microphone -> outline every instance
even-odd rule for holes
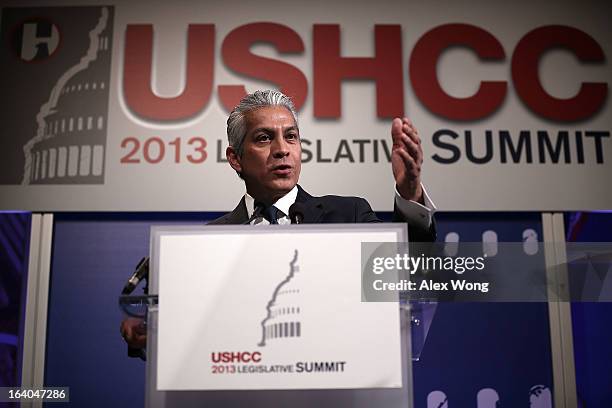
[[[241,224],[243,225],[247,225],[251,223],[254,220],[258,218],[263,216],[262,214],[264,210],[265,206],[265,204],[259,202],[255,203],[255,207],[252,215],[248,220]]]
[[[302,224],[304,219],[304,211],[305,207],[303,203],[297,202],[295,202],[289,209],[289,217],[291,221],[292,224]]]
[[[123,289],[122,292],[123,295],[127,295],[133,292],[133,291],[141,280],[144,278],[148,278],[149,268],[149,257],[143,257],[137,265],[133,274],[129,279]]]
[[[147,279],[149,271],[149,257],[143,257],[137,265],[134,272],[130,278],[127,282],[122,291],[122,295],[128,295],[132,293],[142,279]],[[141,349],[130,347],[128,344],[128,357],[137,357],[146,362],[146,353],[145,349]],[[145,287],[145,293],[148,291]]]

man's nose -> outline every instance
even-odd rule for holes
[[[289,154],[289,147],[287,142],[282,134],[278,135],[273,139],[272,146],[272,153],[273,157],[278,158],[283,158]]]

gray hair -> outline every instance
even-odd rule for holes
[[[246,125],[245,117],[247,113],[255,109],[268,106],[283,106],[291,112],[297,127],[297,114],[291,98],[278,91],[272,90],[259,90],[246,95],[232,111],[229,116],[227,122],[227,135],[229,144],[236,152],[240,156],[242,155],[244,139],[246,135]]]

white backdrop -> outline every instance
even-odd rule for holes
[[[402,30],[398,42],[385,42],[387,48],[395,46],[401,62],[401,76],[388,66],[388,75],[397,79],[395,92],[403,97],[403,112],[413,120],[421,133],[425,155],[422,179],[440,210],[596,210],[612,208],[612,192],[608,180],[612,170],[612,113],[607,94],[612,74],[609,58],[612,53],[612,38],[606,2],[518,2],[441,1],[315,2],[271,1],[249,2],[228,1],[126,2],[94,2],[90,5],[106,5],[112,13],[111,61],[108,76],[108,113],[103,105],[100,115],[106,118],[105,132],[104,145],[103,170],[92,171],[98,178],[76,177],[88,173],[96,161],[94,150],[82,147],[74,166],[85,166],[71,181],[59,180],[56,168],[43,175],[41,168],[59,162],[59,147],[40,147],[39,170],[29,168],[23,173],[37,176],[0,184],[0,209],[55,210],[218,211],[232,209],[245,189],[242,182],[224,161],[226,111],[221,102],[218,85],[244,85],[248,91],[281,85],[242,74],[222,55],[223,44],[232,30],[251,23],[271,23],[291,29],[295,34],[271,34],[276,42],[288,37],[303,44],[303,50],[291,53],[279,51],[274,44],[262,42],[251,45],[250,52],[292,65],[304,75],[307,85],[304,103],[299,112],[300,128],[305,150],[300,184],[312,194],[358,195],[367,198],[376,210],[392,210],[393,178],[382,143],[390,149],[390,118],[377,117],[376,84],[372,79],[342,81],[340,117],[324,119],[315,113],[315,105],[334,97],[330,87],[316,88],[313,55],[332,40],[314,41],[319,24],[339,24],[341,57],[374,57],[375,25],[390,25]],[[181,95],[186,85],[187,25],[214,25],[214,71],[209,101],[191,117],[170,120],[147,118],[135,112],[142,107],[139,101],[128,101],[124,89],[126,32],[139,24],[151,24],[154,32],[151,88],[160,98]],[[550,25],[560,25],[571,35],[554,38],[575,39],[579,29],[603,50],[604,61],[583,62],[570,50],[558,47],[542,54],[536,67],[543,89],[554,98],[569,99],[578,94],[582,81],[604,84],[605,99],[577,120],[559,110],[556,120],[538,113],[518,95],[511,65],[521,57],[514,54],[518,43],[532,30]],[[456,99],[474,96],[483,80],[506,82],[506,93],[496,109],[482,117],[459,120],[446,117],[443,101],[433,108],[425,104],[431,83],[419,75],[411,78],[410,67],[424,64],[423,55],[414,52],[419,45],[430,51],[433,43],[424,40],[426,32],[450,24],[466,24],[480,29],[479,43],[489,33],[499,44],[503,56],[484,62],[468,47],[449,47],[439,57],[435,70],[442,90]],[[532,154],[530,163],[525,149],[515,163],[507,149],[507,163],[501,160],[500,130],[508,132],[514,145],[518,147],[520,131],[528,131]],[[485,132],[491,132],[492,157],[481,165],[469,159],[465,132],[471,132],[474,156],[483,157],[486,150]],[[3,123],[35,122],[38,109],[31,112],[0,113]],[[71,47],[71,40],[47,8],[37,12],[56,25],[62,41],[56,55]],[[33,74],[47,81],[49,90],[58,82],[41,60]],[[47,137],[68,149],[75,141],[60,131]],[[547,140],[554,146],[561,139],[558,163],[554,163],[549,152],[540,146]],[[2,132],[2,139],[19,138],[25,146],[36,134]],[[239,54],[238,70],[252,70],[256,64]],[[9,7],[42,6],[51,2],[5,2]],[[3,41],[11,40],[15,30],[2,27]],[[3,147],[5,156],[27,155],[25,148],[15,152]],[[461,39],[460,29],[450,27],[450,40]],[[135,77],[140,77],[148,61],[142,59]],[[205,139],[206,159],[196,150]],[[472,112],[492,105],[479,101]],[[555,111],[557,104],[542,102],[543,107]],[[424,86],[424,94],[415,93],[415,84]],[[204,70],[198,66],[198,76],[208,81]],[[30,98],[28,89],[18,94],[18,98]],[[79,96],[82,106],[87,107],[87,98]],[[94,27],[84,27],[85,36]],[[518,70],[521,78],[529,73]],[[49,99],[50,91],[39,106]]]

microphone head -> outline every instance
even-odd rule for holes
[[[265,204],[264,204],[260,202],[255,202],[254,205],[254,209],[253,213],[249,219],[242,223],[245,225],[251,224],[252,221],[262,216],[262,214],[265,208]]]
[[[304,204],[299,202],[295,202],[289,209],[289,217],[290,219],[292,224],[299,224],[303,223],[304,217],[305,208]]]
[[[257,217],[261,216],[266,206],[264,203],[260,202],[255,202],[254,204],[254,208],[253,215]]]

